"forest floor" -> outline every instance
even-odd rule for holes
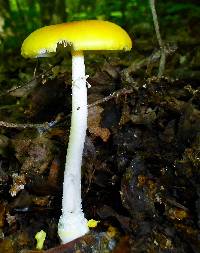
[[[87,235],[71,243],[60,246],[57,234],[57,225],[61,212],[62,184],[64,165],[70,125],[71,97],[71,70],[69,57],[44,60],[38,63],[36,76],[32,77],[34,61],[21,59],[19,55],[9,53],[6,61],[7,77],[5,82],[6,90],[1,84],[0,121],[0,252],[14,253],[39,252],[81,252],[94,253],[161,252],[196,253],[200,252],[200,183],[200,85],[200,40],[194,27],[190,32],[190,36],[186,33],[176,34],[176,42],[171,37],[167,49],[166,69],[163,77],[157,78],[159,59],[159,52],[156,48],[157,42],[144,36],[137,39],[132,52],[105,56],[96,54],[86,55],[86,69],[90,76],[87,80],[91,86],[88,90],[89,115],[82,169],[82,188],[83,208],[87,218],[100,221],[97,226]],[[35,250],[36,242],[34,236],[43,229],[47,234],[43,250]],[[19,79],[32,80],[19,86]]]

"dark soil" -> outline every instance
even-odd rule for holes
[[[149,53],[153,48],[143,48],[145,40],[141,40],[136,46],[134,54],[115,56],[110,59],[100,56],[88,57],[87,67],[90,74],[88,81],[91,86],[88,97],[89,105],[88,129],[84,153],[82,171],[82,186],[83,208],[87,218],[99,220],[98,226],[88,235],[71,243],[61,246],[57,235],[57,223],[61,213],[62,181],[69,132],[71,103],[70,70],[66,71],[65,61],[59,63],[48,71],[44,61],[39,66],[43,75],[39,75],[24,86],[8,92],[2,91],[1,99],[0,168],[0,252],[15,253],[35,252],[35,234],[43,229],[47,234],[43,252],[92,252],[136,253],[149,252],[159,252],[196,253],[200,252],[200,182],[200,95],[199,82],[200,78],[199,65],[200,61],[199,40],[193,38],[193,44],[178,43],[167,52],[167,63],[164,77],[156,78],[159,60]],[[32,63],[28,61],[26,70],[30,68]],[[93,63],[98,58],[100,59],[95,67]]]

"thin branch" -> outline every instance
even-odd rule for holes
[[[165,46],[162,40],[160,32],[158,20],[156,11],[155,6],[155,0],[149,0],[151,10],[153,18],[154,26],[156,34],[156,35],[160,49],[161,54],[160,57],[160,61],[159,66],[158,75],[159,79],[163,74],[165,69],[166,58],[165,51]]]
[[[40,124],[33,124],[29,123],[31,124],[27,123],[24,124],[20,123],[14,123],[2,121],[0,121],[0,127],[13,128],[19,129],[32,128],[42,128],[46,129],[49,128],[52,123],[47,122]]]
[[[110,95],[98,100],[93,103],[89,105],[88,104],[88,108],[94,107],[95,106],[106,102],[112,99],[117,98],[120,96],[129,94],[133,93],[133,89],[128,89],[124,88],[122,89],[121,89],[117,91],[116,91],[111,94]]]
[[[29,124],[14,123],[10,122],[0,121],[0,127],[11,128],[21,129],[30,128],[36,128],[36,129],[45,131],[54,126],[59,122],[60,122],[60,118],[58,116],[57,119],[53,121],[40,124],[35,124],[27,123]],[[124,88],[114,92],[108,96],[98,100],[88,106],[88,108],[94,107],[95,106],[106,102],[112,99],[117,98],[120,96],[130,94],[134,92],[132,91],[134,90],[130,89],[129,90]]]
[[[39,74],[40,75],[35,76],[35,68],[34,71],[34,78],[29,81],[28,82],[18,86],[10,89],[2,93],[0,93],[0,97],[7,95],[17,90],[18,89],[23,88],[23,87],[31,85],[33,82],[34,81],[37,79],[42,78],[48,74],[54,67],[60,64],[62,60],[59,60],[58,62],[53,65],[47,70],[43,73]],[[37,68],[37,65],[36,66]]]

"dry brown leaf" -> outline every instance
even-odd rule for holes
[[[105,142],[109,139],[110,135],[110,132],[108,128],[102,128],[101,125],[101,113],[102,113],[104,109],[102,107],[98,106],[94,106],[94,107],[89,108],[88,117],[88,129],[90,133],[97,137],[99,137]]]

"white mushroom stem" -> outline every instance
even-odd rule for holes
[[[64,176],[63,190],[62,209],[62,214],[59,221],[58,228],[58,233],[60,237],[62,243],[66,243],[86,234],[89,230],[87,225],[87,221],[84,216],[82,209],[81,192],[81,171],[82,157],[86,133],[87,125],[87,89],[85,71],[84,56],[82,51],[73,51],[72,54],[72,110],[71,125],[70,134],[67,152]]]

